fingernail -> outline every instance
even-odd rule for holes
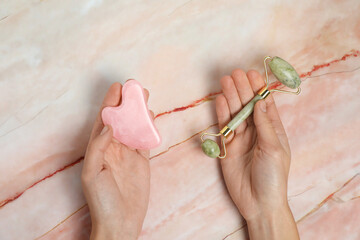
[[[102,130],[100,134],[101,135],[105,134],[108,130],[109,129],[108,126],[105,126]]]
[[[265,101],[260,101],[260,106],[261,112],[262,110],[265,114],[266,110],[266,105]]]

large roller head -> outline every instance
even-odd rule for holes
[[[301,83],[300,77],[299,76],[295,69],[287,62],[281,58],[276,56],[272,58],[270,62],[268,64],[272,72],[277,79],[286,86],[293,89],[298,88]]]

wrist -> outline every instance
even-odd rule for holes
[[[92,228],[90,240],[126,240],[136,240],[138,237],[139,232],[135,227],[127,226],[128,227],[122,226],[116,226],[114,225],[109,227],[98,225],[96,225]]]
[[[296,224],[294,220],[293,215],[287,203],[283,207],[263,212],[257,216],[250,219],[246,219],[246,223],[247,222],[250,239],[299,239]]]

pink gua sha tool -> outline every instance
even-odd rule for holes
[[[102,112],[102,120],[105,125],[111,125],[114,138],[120,142],[130,147],[137,149],[151,149],[159,146],[161,142],[161,138],[159,133],[155,126],[146,102],[144,91],[140,83],[136,80],[130,79],[122,86],[122,103],[116,107],[105,107]]]

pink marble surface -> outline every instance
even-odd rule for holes
[[[29,1],[12,0],[0,2],[0,239],[88,239],[91,219],[81,190],[80,177],[83,157],[92,124],[106,90],[112,82],[135,78],[150,91],[149,105],[158,117],[154,120],[163,140],[161,146],[151,151],[151,192],[149,209],[140,239],[246,239],[246,226],[227,194],[217,160],[209,159],[200,152],[198,133],[211,126],[216,132],[216,122],[213,98],[220,89],[219,78],[235,68],[262,70],[262,58],[266,55],[278,55],[291,62],[303,77],[301,96],[274,95],[291,144],[292,160],[289,183],[289,202],[295,216],[302,239],[360,239],[360,101],[359,97],[360,85],[360,2],[356,0],[271,1],[207,0],[146,1],[142,0],[124,1],[86,0],[74,1],[35,0]]]

